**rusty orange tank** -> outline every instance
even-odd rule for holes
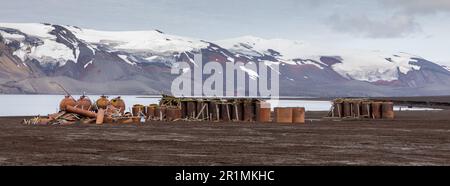
[[[133,104],[132,111],[132,115],[135,116],[139,116],[140,118],[141,114],[143,114],[145,115],[146,111],[145,110],[145,106],[144,106],[140,104],[135,104],[134,106]]]
[[[60,111],[62,111],[66,110],[66,107],[69,106],[75,106],[76,104],[76,100],[72,97],[68,95],[66,95],[64,99],[61,100],[59,107]]]
[[[126,107],[125,103],[121,97],[119,96],[111,100],[111,105],[119,109],[120,109],[120,113],[124,114],[125,109]]]
[[[96,100],[96,104],[98,109],[106,109],[107,107],[110,103],[107,97],[107,96],[102,95],[99,99]]]
[[[76,101],[76,108],[79,108],[85,110],[90,110],[92,106],[92,104],[91,100],[87,97],[83,95]]]

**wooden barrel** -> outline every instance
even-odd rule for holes
[[[286,108],[276,107],[274,108],[275,116],[275,122],[280,123],[292,123],[293,119],[292,118],[293,111],[292,113],[292,108]]]
[[[343,106],[342,102],[335,101],[333,104],[333,111],[332,115],[333,113],[332,117],[343,117]]]
[[[166,120],[169,121],[173,121],[179,119],[181,119],[182,115],[181,114],[181,108],[167,108],[166,111]]]
[[[212,100],[209,104],[210,120],[212,121],[216,121],[220,120],[220,104],[219,106],[216,100]]]
[[[370,118],[371,116],[371,102],[365,101],[361,103],[361,117],[363,117]]]
[[[350,101],[346,101],[348,100],[344,101],[343,102],[343,117],[350,117],[352,116],[351,111],[351,105]]]
[[[380,119],[381,117],[381,104],[383,103],[379,102],[372,102],[371,105],[372,117],[370,118],[376,119]]]
[[[194,100],[189,100],[191,101],[187,101],[186,110],[186,114],[188,118],[195,118],[196,116],[197,110],[196,105],[196,101]]]
[[[383,102],[381,107],[382,113],[382,118],[385,119],[394,119],[394,106],[393,102]]]
[[[292,113],[293,111],[292,118],[292,122],[295,123],[305,123],[305,108],[303,107],[294,107],[296,108],[292,108]]]
[[[259,122],[270,122],[271,110],[270,103],[264,102],[260,102],[256,104],[256,121]]]
[[[255,104],[254,102],[249,100],[245,100],[243,104],[243,121],[252,122],[250,121],[255,121],[256,111]]]
[[[351,108],[352,116],[355,117],[360,117],[361,115],[361,107],[362,103],[361,105],[362,102],[359,100],[355,100],[351,102]]]

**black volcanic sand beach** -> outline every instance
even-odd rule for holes
[[[397,112],[396,120],[349,120],[343,121],[319,120],[326,112],[307,112],[307,123],[300,125],[290,125],[250,123],[172,122],[152,122],[141,125],[122,125],[118,124],[57,126],[29,126],[21,124],[22,117],[5,117],[0,119],[0,165],[450,165],[450,110],[442,111],[409,111]]]

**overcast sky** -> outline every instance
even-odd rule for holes
[[[450,64],[450,0],[298,0],[126,0],[37,0],[33,1],[25,0],[0,0],[0,22],[44,22],[71,25],[102,30],[139,30],[158,29],[171,34],[193,37],[212,41],[246,35],[251,35],[266,38],[281,38],[304,41],[313,44],[344,48],[359,48],[371,50],[383,50],[395,52],[406,52],[415,54],[437,62]]]

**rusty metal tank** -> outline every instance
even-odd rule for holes
[[[107,107],[110,103],[109,98],[108,100],[107,96],[103,95],[98,99],[96,100],[96,104],[98,109],[106,109]]]
[[[211,100],[209,103],[209,111],[210,117],[209,117],[211,121],[216,121],[220,120],[220,105],[219,105],[217,100]]]
[[[296,107],[292,108],[292,113],[293,111],[292,118],[292,122],[295,123],[301,123],[301,124],[305,123],[305,108],[303,107]]]
[[[59,107],[60,111],[62,111],[66,110],[66,107],[69,106],[75,106],[76,104],[76,100],[72,97],[68,95],[66,95],[65,98],[63,98],[60,102]]]
[[[252,122],[250,121],[255,121],[256,110],[254,101],[252,100],[245,100],[243,104],[243,121]]]
[[[256,121],[261,123],[270,122],[271,112],[271,110],[270,103],[264,102],[260,102],[256,104]]]
[[[132,111],[132,115],[135,116],[140,116],[144,114],[145,116],[146,110],[145,112],[145,107],[144,105],[136,104],[134,106],[133,104]]]
[[[155,119],[158,120],[165,120],[166,116],[166,114],[167,108],[164,106],[159,106],[155,108],[155,115],[156,115]]]
[[[343,117],[343,105],[341,101],[334,101],[333,104],[333,111],[332,115],[333,113],[332,117]]]
[[[172,107],[168,107],[166,110],[166,120],[169,121],[173,121],[179,119],[181,119],[182,115],[181,117],[181,108]]]
[[[381,106],[382,114],[381,114],[383,119],[394,119],[394,106],[393,102],[383,102]]]
[[[119,96],[115,98],[110,101],[110,104],[115,107],[119,109],[120,109],[120,113],[124,114],[124,113],[126,106],[124,100],[120,98],[122,97]]]
[[[293,119],[292,118],[293,111],[292,113],[292,108],[288,108],[276,107],[274,109],[275,118],[275,122],[278,123],[292,123]]]
[[[360,117],[361,115],[361,107],[362,103],[361,105],[362,101],[360,100],[353,100],[351,103],[351,108],[352,116],[355,117]]]
[[[351,112],[352,114],[351,109],[351,103],[352,102],[345,100],[342,105],[343,105],[343,117],[350,117],[352,116]]]
[[[231,117],[233,121],[243,121],[243,114],[244,116],[243,109],[243,101],[240,99],[236,99],[232,101],[231,108]]]
[[[79,108],[85,110],[91,110],[92,108],[92,103],[90,99],[86,96],[82,95],[76,102],[76,106],[74,107]]]
[[[156,110],[157,105],[155,104],[150,104],[147,108],[146,116],[151,119],[154,119],[156,116],[155,112]]]
[[[180,102],[181,106],[180,104],[181,108],[181,112],[182,118],[187,118],[188,114],[187,116],[187,102],[183,100],[181,100]]]
[[[372,117],[374,119],[380,119],[381,117],[381,108],[382,102],[373,102],[371,103]]]
[[[371,102],[367,101],[365,101],[361,103],[361,117],[365,117],[368,118],[372,116],[371,107]]]
[[[188,118],[195,118],[197,116],[197,112],[196,101],[194,100],[190,100],[186,102],[186,114]]]
[[[219,110],[221,110],[220,117],[221,120],[227,122],[225,121],[230,121],[231,119],[231,105],[227,103],[223,103],[221,104],[220,105],[221,109]]]

